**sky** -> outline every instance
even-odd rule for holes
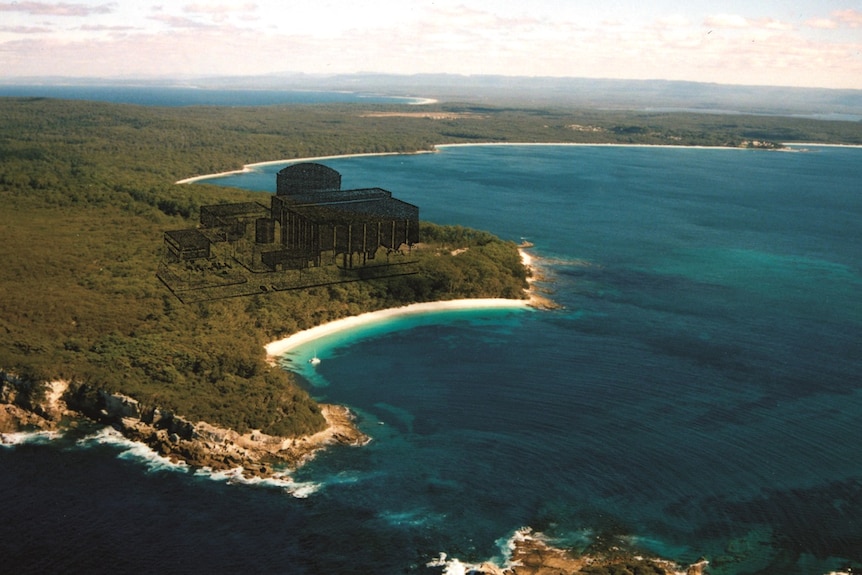
[[[124,78],[235,76],[296,72],[329,75],[367,72],[399,74],[440,73],[454,74],[681,80],[730,84],[862,89],[862,0],[687,0],[530,0],[201,0],[164,2],[141,0],[0,1],[0,76],[5,79],[45,76]]]

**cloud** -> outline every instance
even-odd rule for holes
[[[213,25],[186,17],[176,16],[165,14],[157,14],[146,17],[149,19],[166,25],[175,29],[201,29],[212,28]]]
[[[780,31],[790,31],[794,29],[794,26],[791,24],[772,19],[764,19],[758,21],[758,26],[765,29],[769,30]]]
[[[594,77],[657,78],[728,83],[826,86],[862,88],[861,41],[832,34],[815,34],[802,28],[814,25],[862,26],[862,13],[851,10],[824,14],[823,22],[810,21],[795,28],[779,20],[722,13],[694,20],[673,13],[657,14],[646,20],[622,18],[609,24],[604,14],[529,12],[512,13],[494,8],[465,7],[448,1],[398,2],[385,11],[369,12],[366,6],[344,0],[323,0],[285,19],[281,4],[240,0],[184,0],[188,4],[141,5],[137,16],[98,18],[43,39],[35,27],[0,45],[0,67],[6,75],[30,75],[34,71],[91,76],[138,75],[253,74],[287,70],[310,73],[388,72],[409,74],[434,73]],[[258,18],[258,25],[247,25],[244,18]],[[332,11],[332,4],[344,1],[343,9]],[[36,16],[30,26],[44,26]],[[331,19],[320,14],[333,11]]]
[[[17,34],[37,34],[50,33],[54,30],[48,28],[40,27],[16,26],[0,26],[0,32],[5,32]]]
[[[712,28],[747,28],[751,27],[751,22],[743,16],[728,14],[711,15],[707,17],[704,22],[705,26]]]
[[[111,26],[107,25],[83,25],[77,28],[78,30],[92,32],[102,32],[106,31],[111,32],[122,32],[136,30],[140,30],[141,28],[133,26],[119,25],[115,25]]]
[[[82,4],[30,2],[5,2],[0,4],[0,11],[15,12],[21,12],[33,15],[68,16],[89,16],[95,14],[107,14],[113,12],[116,4],[105,4],[94,6],[90,6]]]
[[[661,17],[656,20],[656,25],[658,28],[667,29],[684,28],[689,27],[691,23],[687,17],[677,14]]]
[[[755,20],[746,18],[740,15],[728,14],[721,14],[709,16],[704,20],[704,25],[710,28],[723,29],[756,29],[778,31],[789,31],[794,29],[793,25],[770,18],[764,18]]]
[[[842,24],[852,28],[858,28],[862,27],[862,12],[852,9],[849,9],[836,12],[832,15]]]
[[[258,9],[257,4],[249,2],[240,4],[207,4],[197,3],[184,5],[181,9],[184,15],[164,13],[162,6],[152,6],[153,14],[147,17],[151,20],[160,22],[174,29],[198,29],[211,28],[215,25],[222,25],[231,19],[237,17],[241,20],[247,20],[254,19],[254,14]]]
[[[862,12],[852,9],[837,11],[832,13],[831,18],[813,18],[805,22],[805,25],[812,29],[834,30],[842,27],[857,28],[862,27]]]
[[[229,5],[221,4],[217,5],[201,4],[188,4],[183,7],[183,11],[187,13],[208,14],[224,14],[236,12],[255,12],[258,8],[257,4],[253,3],[246,3],[244,4],[237,4]]]
[[[818,29],[835,29],[839,27],[838,22],[834,20],[826,18],[816,18],[805,21],[805,25],[811,28]]]

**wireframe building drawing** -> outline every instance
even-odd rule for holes
[[[404,274],[407,261],[392,259],[419,242],[419,207],[392,197],[392,192],[379,188],[341,189],[341,176],[336,170],[317,163],[300,163],[283,168],[276,176],[276,194],[270,197],[270,207],[255,202],[202,206],[200,212],[200,226],[193,229],[164,232],[165,258],[158,277],[182,300],[179,291],[210,290],[219,286],[255,283],[253,274],[264,274],[260,277],[277,282],[261,285],[259,289],[294,289],[309,285],[313,278],[301,276],[301,271],[334,266],[342,272],[339,281]],[[300,272],[299,276],[286,278],[284,272]]]
[[[277,194],[271,198],[271,218],[281,230],[281,251],[266,253],[270,265],[285,261],[298,261],[320,266],[323,253],[342,257],[341,267],[352,268],[356,262],[355,256],[364,263],[373,258],[381,246],[395,251],[403,245],[411,246],[419,241],[418,207],[394,198],[390,192],[379,188],[340,190],[341,177],[338,172],[320,164],[297,164],[281,170],[277,178]]]

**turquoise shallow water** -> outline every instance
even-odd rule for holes
[[[406,318],[309,344],[287,366],[307,373],[311,392],[323,400],[350,405],[373,442],[362,448],[332,449],[299,472],[305,498],[291,497],[280,487],[226,485],[175,471],[146,469],[136,458],[116,459],[121,447],[31,444],[0,450],[4,493],[14,489],[49,516],[72,517],[65,532],[51,521],[25,522],[2,551],[14,561],[36,554],[37,540],[96,541],[104,556],[121,556],[120,534],[135,533],[137,546],[128,556],[157,555],[156,566],[171,573],[184,552],[211,572],[226,572],[245,561],[246,571],[298,573],[440,573],[443,568],[426,566],[442,552],[469,563],[501,556],[500,546],[518,528],[529,525],[573,546],[608,536],[685,563],[706,555],[713,573],[820,573],[862,563],[862,459],[858,440],[862,426],[862,290],[862,149],[816,148],[804,153],[658,148],[492,146],[444,149],[436,154],[336,159],[324,162],[342,173],[345,187],[379,186],[420,207],[422,219],[488,229],[510,240],[529,239],[549,280],[544,285],[564,308],[556,311],[485,310]],[[219,182],[271,192],[279,165]],[[304,359],[315,350],[324,360],[311,374]],[[98,472],[100,495],[93,504],[92,474]],[[168,506],[170,522],[155,521],[153,515]],[[41,472],[63,468],[63,480]],[[26,514],[13,500],[9,513]],[[47,553],[42,566],[60,557]]]

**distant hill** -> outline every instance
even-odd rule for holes
[[[485,75],[425,74],[410,75],[370,74],[321,75],[294,73],[281,73],[256,76],[161,78],[14,78],[0,79],[1,84],[39,84],[145,86],[169,86],[223,89],[345,91],[386,95],[433,98],[441,101],[480,103],[496,106],[587,108],[622,110],[654,110],[662,112],[682,111],[800,116],[820,119],[862,121],[862,90],[753,86],[658,80],[635,80]]]
[[[380,74],[360,74],[325,76],[298,74],[283,74],[266,76],[202,79],[203,84],[215,87],[240,87],[325,89],[376,92],[390,95],[427,97],[451,101],[478,101],[496,104],[631,109],[659,108],[663,111],[703,111],[723,113],[746,113],[811,116],[823,119],[862,120],[862,90],[851,90],[731,85],[676,81],[538,77],[517,77],[484,75],[466,76],[447,74],[394,75]]]
[[[357,74],[325,75],[287,73],[254,76],[167,77],[155,78],[82,78],[44,77],[0,79],[0,85],[132,86],[141,87],[171,87],[250,90],[277,90],[344,91],[393,96],[431,98],[445,102],[484,104],[491,106],[542,107],[670,112],[700,112],[720,114],[750,114],[806,117],[827,120],[862,121],[862,90],[841,90],[821,88],[794,88],[782,86],[745,86],[662,80],[621,80],[602,78],[574,78],[440,74],[397,75],[393,74]]]

